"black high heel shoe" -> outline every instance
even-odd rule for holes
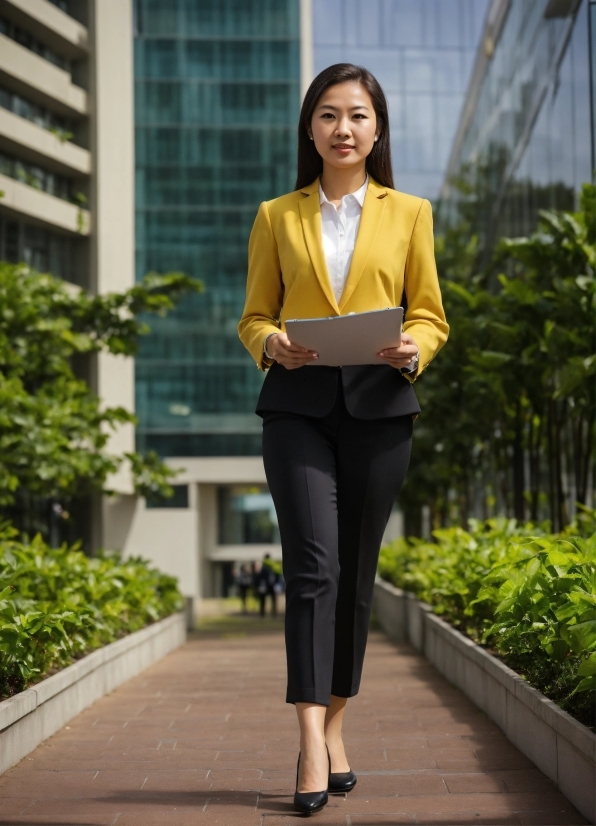
[[[331,773],[331,761],[328,748],[327,749],[330,768],[328,782],[328,793],[348,793],[354,788],[357,782],[357,778],[354,772],[350,770],[348,772],[336,773]]]
[[[299,753],[297,766],[296,783],[296,790],[294,796],[294,806],[295,810],[302,814],[311,815],[323,809],[328,801],[328,794],[327,790],[316,792],[298,792],[298,783],[300,759],[300,753]]]
[[[355,786],[357,782],[357,778],[354,772],[350,770],[351,771],[340,773],[329,773],[328,790],[329,793],[346,793],[351,791]]]

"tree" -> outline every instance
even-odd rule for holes
[[[575,514],[565,512],[565,477],[572,478],[576,502],[587,504],[588,483],[593,452],[596,409],[594,387],[596,370],[595,339],[596,286],[595,214],[596,187],[585,183],[580,196],[580,209],[577,213],[541,211],[538,230],[528,237],[502,240],[496,250],[499,260],[509,266],[509,272],[499,276],[502,289],[497,304],[497,318],[493,324],[495,349],[509,356],[509,366],[515,383],[505,393],[511,405],[521,412],[521,406],[515,399],[524,399],[525,413],[518,412],[515,426],[520,466],[525,433],[530,462],[532,515],[536,512],[540,481],[540,442],[543,441],[544,460],[548,469],[548,491],[551,518],[555,529],[561,529]],[[522,502],[524,481],[520,471],[516,498]]]
[[[125,292],[92,296],[53,276],[39,273],[23,264],[0,263],[0,506],[11,507],[22,496],[50,499],[67,499],[106,490],[106,480],[125,460],[130,463],[136,491],[150,497],[171,493],[168,481],[174,474],[153,454],[142,456],[134,452],[120,457],[107,451],[110,430],[125,422],[136,422],[134,415],[123,408],[104,407],[81,375],[80,364],[92,354],[103,351],[122,356],[135,355],[138,337],[150,331],[143,317],[148,313],[166,314],[182,293],[202,290],[202,284],[182,273],[150,274],[140,283]]]
[[[470,374],[471,357],[480,346],[477,318],[490,302],[490,295],[482,288],[482,277],[474,274],[479,239],[470,233],[469,225],[459,225],[436,239],[436,257],[442,285],[444,306],[450,327],[449,342],[416,387],[423,413],[415,423],[413,459],[401,497],[408,534],[417,534],[421,528],[411,519],[424,504],[430,507],[432,524],[436,527],[460,520],[465,524],[473,506],[471,499],[493,424],[485,412],[492,407],[493,401],[477,388]]]
[[[402,494],[406,515],[430,504],[435,528],[455,521],[465,525],[470,514],[485,518],[496,510],[524,520],[549,518],[555,531],[577,517],[576,507],[567,508],[569,500],[588,506],[593,461],[595,405],[594,382],[596,359],[594,352],[596,296],[595,267],[595,187],[583,186],[579,212],[541,211],[538,229],[527,237],[501,240],[489,267],[478,264],[478,244],[469,215],[437,239],[436,255],[451,332],[449,342],[419,386],[423,413],[415,428],[414,465]]]

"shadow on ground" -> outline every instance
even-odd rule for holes
[[[200,619],[195,630],[189,634],[189,639],[199,639],[207,637],[217,637],[226,639],[239,638],[263,634],[270,634],[283,632],[284,626],[284,614],[273,617],[269,615],[262,617],[255,613],[243,614],[239,612],[220,616],[207,617]]]
[[[245,806],[254,810],[258,804],[260,809],[265,809],[271,812],[293,813],[292,802],[287,789],[282,789],[278,792],[261,792],[257,789],[249,790],[211,789],[182,792],[178,790],[135,791],[123,792],[116,794],[92,799],[92,803],[108,803],[140,805],[153,805],[173,807],[197,807],[204,810],[209,806]]]

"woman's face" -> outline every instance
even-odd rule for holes
[[[335,85],[326,90],[317,103],[308,132],[324,162],[335,168],[348,168],[364,164],[366,157],[370,154],[377,136],[377,119],[371,98],[365,87],[357,82],[353,81]]]

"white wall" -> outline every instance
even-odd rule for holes
[[[196,506],[186,509],[164,508],[147,509],[143,499],[137,498],[125,547],[126,556],[140,556],[150,560],[162,571],[178,578],[181,591],[186,597],[195,597],[199,595],[199,562],[198,517]]]
[[[104,547],[123,550],[126,556],[139,555],[150,560],[160,569],[177,577],[184,595],[190,597],[210,597],[218,594],[218,582],[219,562],[259,559],[268,551],[275,558],[281,559],[281,547],[277,545],[267,546],[218,546],[218,518],[217,487],[226,484],[264,484],[266,480],[262,457],[178,457],[168,460],[168,465],[184,471],[174,480],[179,484],[189,484],[189,505],[187,509],[163,508],[147,508],[143,499],[124,495],[105,499],[103,507]]]

